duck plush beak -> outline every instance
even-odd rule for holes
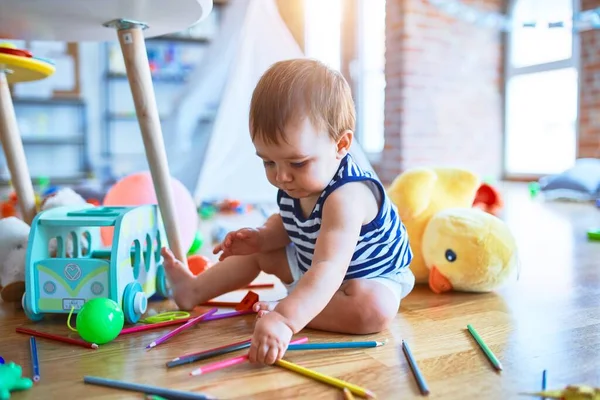
[[[451,291],[453,288],[451,283],[434,265],[431,269],[429,276],[429,286],[432,291],[437,294],[440,294],[444,292]]]

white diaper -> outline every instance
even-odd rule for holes
[[[391,274],[374,277],[368,279],[377,281],[389,288],[393,293],[395,295],[398,306],[403,298],[407,296],[413,289],[415,284],[415,277],[411,270],[407,267],[401,272],[395,272]],[[303,273],[298,264],[296,254],[296,249],[294,244],[290,243],[286,248],[287,260],[293,280],[291,284],[284,284],[289,294],[294,289]]]

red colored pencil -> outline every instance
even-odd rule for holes
[[[274,287],[274,283],[259,283],[255,284],[250,284],[243,289],[249,289],[253,288],[257,289],[266,288],[272,288]]]
[[[207,364],[190,372],[190,376],[196,376],[228,367],[242,363],[248,360],[249,356],[247,354],[242,356],[238,356],[215,362]],[[306,343],[308,340],[307,336],[290,342],[290,344],[297,344]]]
[[[27,328],[21,327],[17,327],[16,332],[53,340],[65,343],[77,345],[87,348],[93,349],[97,349],[98,345],[94,343],[89,343],[82,340],[74,339],[68,337],[62,336],[41,332]]]
[[[191,327],[199,322],[203,319],[213,314],[217,311],[217,308],[214,308],[209,311],[205,313],[191,319],[183,325],[175,329],[146,346],[147,349],[153,348],[162,343],[184,330]]]

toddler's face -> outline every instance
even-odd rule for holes
[[[288,125],[285,130],[285,140],[280,140],[279,144],[268,144],[258,138],[254,141],[257,155],[263,160],[267,177],[270,183],[276,187],[283,190],[290,196],[294,198],[309,197],[320,194],[330,181],[337,168],[339,160],[344,156],[344,152],[339,152],[336,142],[325,132],[318,132],[312,125],[309,119],[305,118],[295,123]]]

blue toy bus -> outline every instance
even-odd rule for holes
[[[25,263],[25,291],[22,302],[23,308],[28,318],[33,321],[41,320],[44,314],[69,313],[73,308],[75,313],[89,300],[98,297],[107,297],[122,306],[126,322],[135,324],[146,311],[148,299],[155,294],[166,299],[170,294],[160,252],[167,239],[157,205],[146,205],[131,207],[99,207],[78,205],[54,208],[39,213],[32,222]],[[100,245],[100,227],[115,227],[111,248],[103,249]],[[55,241],[56,252],[50,250],[50,241]]]

